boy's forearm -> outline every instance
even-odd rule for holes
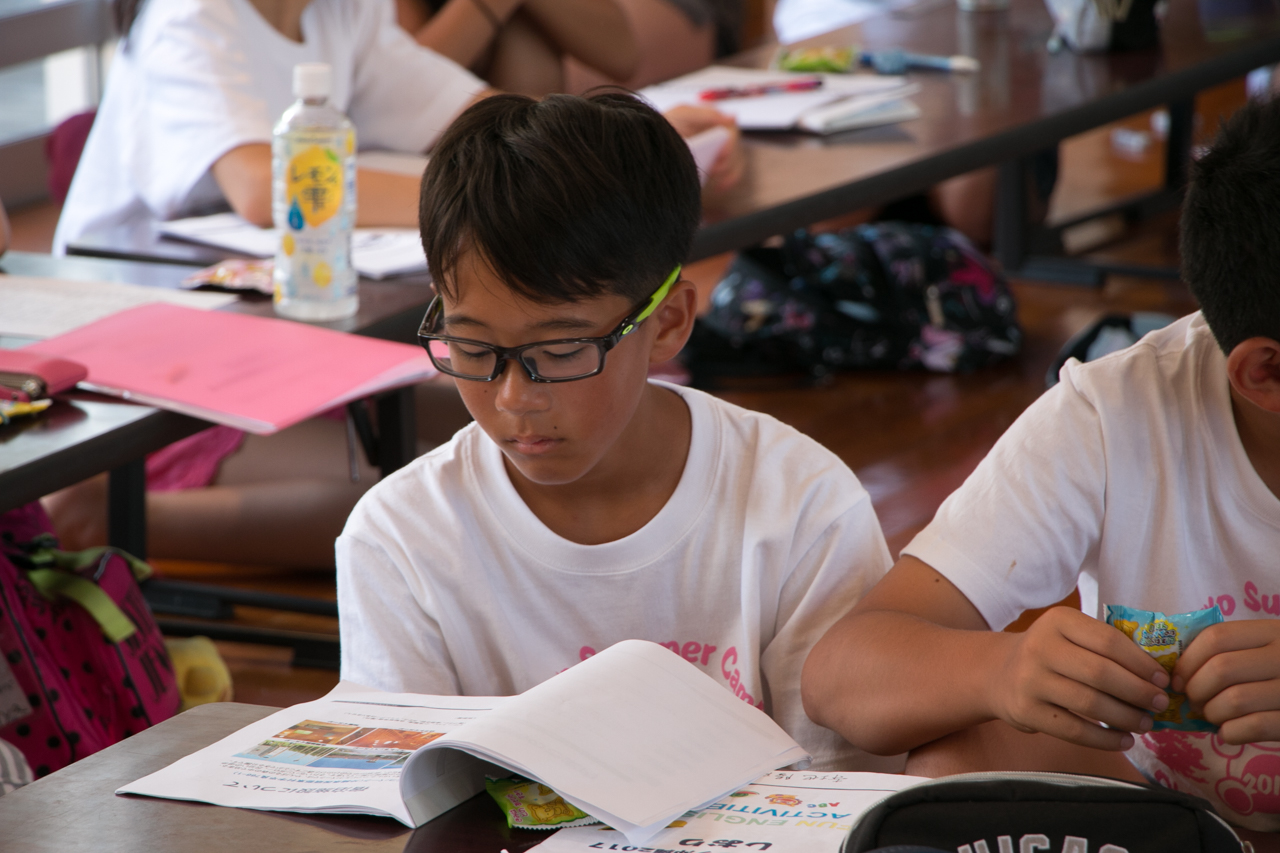
[[[802,688],[806,713],[819,724],[833,729],[860,748],[879,755],[904,752],[948,734],[996,718],[990,698],[1000,687],[1000,671],[1010,636],[985,630],[967,630],[948,628],[907,613],[880,610],[854,611],[834,626],[814,648],[804,668]]]

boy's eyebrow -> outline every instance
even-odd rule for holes
[[[598,323],[586,319],[568,318],[558,318],[540,322],[529,326],[530,330],[541,330],[549,332],[555,331],[573,333],[596,330]],[[463,314],[444,316],[443,325],[447,328],[452,328],[460,326],[482,329],[490,328],[487,324],[476,318]]]

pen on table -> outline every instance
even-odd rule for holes
[[[974,58],[962,55],[944,56],[910,53],[899,49],[876,51],[863,51],[859,53],[859,64],[873,68],[878,74],[899,75],[912,68],[968,73],[976,72],[980,66],[979,62]]]
[[[699,99],[705,101],[712,101],[759,96],[778,93],[811,91],[822,87],[824,82],[821,77],[815,77],[740,87],[721,87],[708,89],[700,92]]]

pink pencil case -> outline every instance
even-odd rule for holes
[[[22,350],[0,350],[0,399],[16,400],[25,402],[46,397],[71,388],[87,377],[88,372],[85,366],[70,360]]]

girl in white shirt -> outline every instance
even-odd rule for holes
[[[292,67],[299,62],[324,61],[334,69],[333,104],[352,118],[361,148],[424,152],[458,112],[486,90],[483,82],[455,63],[416,44],[394,21],[391,3],[374,0],[124,0],[117,7],[124,39],[114,59],[104,98],[71,186],[55,238],[55,253],[83,234],[148,219],[173,219],[228,205],[255,224],[270,225],[270,143],[272,126],[292,101]],[[367,171],[360,173],[359,225],[416,225],[417,180]]]
[[[292,67],[300,61],[323,61],[333,67],[334,103],[352,118],[361,147],[417,152],[426,151],[458,112],[487,91],[485,84],[465,69],[419,45],[395,24],[391,2],[374,0],[121,0],[115,8],[124,38],[113,62],[102,104],[73,181],[55,239],[56,252],[84,233],[156,219],[171,219],[229,206],[250,221],[270,225],[270,143],[272,126],[292,101]],[[154,455],[148,462],[150,551],[157,556],[309,566],[332,564],[332,543],[352,505],[378,475],[366,466],[358,484],[350,481],[344,423],[320,417],[270,437],[247,436],[219,426]],[[46,502],[67,547],[81,547],[106,540],[105,479],[100,477],[51,496]],[[361,225],[416,225],[418,180],[384,173],[361,172],[358,220]],[[446,409],[456,395],[449,389],[437,389]]]

